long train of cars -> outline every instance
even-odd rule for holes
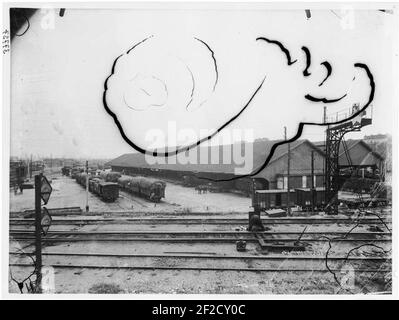
[[[103,200],[107,202],[114,202],[119,196],[119,189],[123,190],[147,199],[153,202],[158,202],[165,197],[165,193],[166,183],[160,180],[138,176],[134,177],[130,176],[122,175],[119,172],[102,172],[98,175],[89,175],[88,179],[89,183],[89,191],[97,195]],[[87,173],[83,172],[75,172],[73,176],[80,185],[86,187]]]
[[[140,176],[134,176],[122,175],[118,172],[109,171],[111,172],[101,172],[100,177],[106,181],[109,182],[117,183],[120,189],[147,199],[153,202],[158,202],[165,197],[165,192],[166,184],[164,181],[157,179]]]

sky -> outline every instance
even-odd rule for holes
[[[107,105],[117,115],[128,138],[143,148],[162,147],[161,141],[148,140],[149,135],[161,132],[166,140],[172,137],[171,126],[184,137],[174,144],[185,145],[218,128],[243,107],[263,81],[262,86],[242,115],[226,129],[225,137],[237,132],[237,137],[283,139],[285,125],[288,137],[295,135],[299,121],[322,122],[324,104],[311,102],[303,98],[306,93],[319,97],[337,98],[347,93],[347,97],[337,103],[328,105],[327,113],[332,116],[338,111],[345,113],[355,103],[364,103],[368,98],[369,84],[364,72],[353,67],[358,61],[368,65],[374,76],[376,90],[372,108],[373,124],[346,138],[358,138],[364,135],[380,133],[392,133],[394,108],[397,80],[392,67],[397,56],[397,28],[394,15],[372,10],[341,11],[313,10],[311,19],[307,19],[303,10],[254,10],[252,6],[243,11],[230,8],[210,10],[157,10],[67,9],[64,16],[60,18],[56,9],[39,10],[30,19],[30,27],[24,35],[13,39],[11,50],[11,156],[40,156],[94,158],[112,158],[134,150],[123,140],[117,127],[103,105],[104,82],[110,74],[114,60],[121,55],[108,82]],[[288,49],[295,64],[288,66],[286,57],[277,46],[256,40],[259,36],[279,41]],[[314,141],[324,140],[324,127],[306,127],[302,137]],[[303,77],[306,61],[302,46],[307,46],[311,54],[310,77]],[[325,78],[326,70],[319,64],[327,60],[332,66],[332,74],[322,87],[317,85]],[[130,48],[147,37],[151,37],[127,54]],[[213,56],[203,43],[194,39],[202,39],[213,52]],[[217,75],[214,68],[214,57],[217,64]]]

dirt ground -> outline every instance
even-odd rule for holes
[[[223,263],[227,263],[229,267],[252,268],[309,268],[303,263],[299,264],[283,259],[278,262],[258,261],[245,259],[216,261],[201,259],[184,260],[177,258],[167,260],[142,257],[124,258],[84,257],[73,257],[69,258],[43,255],[43,264],[50,267],[54,273],[51,290],[56,293],[91,293],[103,287],[111,287],[120,293],[189,293],[272,294],[328,294],[345,293],[337,284],[329,272],[260,272],[176,270],[143,269],[131,270],[118,269],[118,266],[171,266],[224,267]],[[43,248],[43,253],[58,253],[107,254],[130,255],[200,254],[224,256],[260,256],[266,254],[260,250],[258,243],[248,242],[246,252],[238,253],[234,242],[225,243],[221,242],[213,243],[200,242],[190,243],[150,242],[143,241],[137,242],[121,241],[115,242],[94,240],[85,242],[47,243]],[[51,231],[80,231],[84,232],[95,231],[187,231],[234,231],[232,227],[227,225],[206,225],[106,224],[98,225],[75,226],[55,225],[51,227]],[[355,293],[385,292],[385,279],[376,274],[356,274]],[[287,257],[291,255],[323,257],[328,249],[328,242],[314,243],[303,252],[290,253],[286,252],[272,253],[276,256]],[[353,248],[355,244],[333,243],[329,256],[343,256]],[[310,231],[334,231],[347,232],[351,227],[347,225],[324,226],[309,226]],[[56,266],[60,264],[79,265],[112,265],[117,269],[100,269],[80,268],[68,269]],[[289,231],[302,232],[303,225],[287,225],[272,225],[269,231]],[[14,252],[30,244],[30,241],[18,242],[10,238],[10,250]],[[13,278],[20,279],[26,277],[28,270],[17,267],[12,267]],[[352,256],[362,256],[369,252],[381,253],[369,247],[354,252]],[[29,263],[29,258],[10,256],[11,261]],[[18,289],[15,283],[10,281],[10,292],[18,293]],[[318,269],[324,269],[324,260],[312,265]],[[367,225],[361,225],[355,230],[359,232],[367,232]],[[384,250],[389,250],[392,244],[388,241],[384,246]],[[34,248],[28,247],[23,250],[27,252]],[[13,229],[25,229],[16,225]]]
[[[46,292],[65,293],[101,293],[105,292],[126,293],[185,293],[196,294],[200,293],[215,294],[221,293],[238,294],[329,294],[346,293],[336,283],[331,273],[314,271],[313,272],[229,271],[194,270],[128,269],[120,269],[119,266],[172,266],[223,267],[226,262],[229,267],[250,268],[273,268],[306,267],[284,259],[272,262],[250,259],[221,260],[193,259],[189,261],[178,258],[173,259],[137,257],[112,258],[108,257],[72,257],[44,255],[58,253],[139,255],[192,254],[202,254],[224,256],[238,256],[243,255],[253,257],[265,254],[256,242],[248,242],[246,253],[237,252],[235,242],[191,242],[176,243],[164,241],[119,241],[115,242],[94,240],[82,242],[59,242],[47,243],[43,248],[43,265],[49,267],[51,285],[47,287]],[[88,219],[108,217],[115,218],[126,214],[148,219],[169,217],[188,218],[247,218],[251,199],[237,194],[221,193],[198,194],[194,189],[168,182],[166,189],[166,199],[157,205],[144,199],[122,192],[115,203],[106,203],[89,193],[90,213],[71,217],[57,217],[57,219]],[[118,221],[110,224],[76,225],[52,225],[49,231],[100,232],[106,231],[181,232],[193,232],[246,231],[246,225],[208,224],[186,224],[126,223]],[[50,176],[53,192],[47,207],[53,208],[77,206],[85,208],[85,193],[83,188],[70,178],[55,174]],[[355,274],[355,293],[365,293],[386,291],[386,279],[379,274],[361,274]],[[18,194],[10,193],[10,211],[33,209],[34,190],[30,189]],[[328,243],[315,242],[303,252],[290,253],[282,252],[274,254],[282,257],[297,255],[323,257],[328,249]],[[348,232],[353,226],[350,222],[343,224],[319,225],[308,225],[306,232]],[[272,232],[303,232],[305,225],[300,224],[269,225],[268,231],[276,242],[280,236]],[[329,256],[343,256],[352,249],[355,244],[345,243],[333,243]],[[16,241],[10,237],[10,251],[14,252],[23,248],[24,253],[33,250],[30,240]],[[64,268],[59,264],[76,265],[112,265],[116,269]],[[23,279],[32,269],[12,266],[12,274],[15,279]],[[369,247],[354,252],[352,256],[362,256],[368,254],[380,254],[377,249]],[[10,261],[29,263],[29,257],[10,255]],[[18,287],[10,278],[9,289],[11,293],[18,293]],[[368,225],[358,225],[353,232],[368,232]],[[32,226],[15,226],[11,229],[32,230]],[[325,268],[322,260],[314,264],[319,269]],[[390,241],[383,244],[384,250],[389,250],[391,246]]]
[[[121,191],[119,197],[115,202],[109,203],[104,202],[99,198],[93,194],[89,193],[89,207],[91,212],[117,211],[148,212],[210,212],[214,211],[221,212],[248,212],[251,204],[251,199],[242,195],[230,193],[211,193],[199,194],[193,188],[185,187],[175,183],[168,181],[166,186],[165,197],[160,203],[153,203],[147,200],[126,192]],[[49,176],[53,190],[47,208],[54,208],[78,206],[85,209],[86,203],[86,196],[85,189],[73,179],[58,174],[54,174]],[[34,208],[34,189],[25,189],[22,194],[18,193],[10,192],[10,211],[21,211]]]
[[[90,289],[99,284],[107,284],[121,288],[119,293],[142,294],[156,293],[173,294],[333,294],[346,293],[339,288],[331,277],[325,277],[321,279],[313,274],[306,274],[294,272],[286,273],[283,279],[279,273],[273,272],[254,273],[231,271],[202,271],[144,270],[127,271],[123,270],[113,270],[55,269],[55,288],[54,293],[91,293]],[[18,289],[14,283],[10,289],[11,293],[17,293]],[[376,284],[371,284],[376,291],[382,287],[375,280]],[[15,276],[22,275],[25,271],[19,270],[14,270]],[[357,293],[370,293],[370,285],[367,289]]]

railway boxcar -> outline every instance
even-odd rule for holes
[[[93,176],[95,177],[90,177],[89,180],[89,191],[94,193],[97,194],[98,194],[98,190],[97,192],[98,187],[98,183],[101,182],[101,179],[97,178],[99,177]]]
[[[165,197],[165,193],[166,183],[160,180],[144,177],[139,176],[135,177],[129,177],[123,176],[118,179],[118,184],[123,188],[132,193],[134,193],[140,196],[148,199],[155,202],[159,202],[163,198]]]
[[[272,209],[285,208],[287,207],[287,190],[277,189],[273,189],[271,190],[255,190],[252,197],[252,205],[256,212],[263,211]],[[295,190],[290,189],[290,206],[295,206]]]
[[[122,175],[118,180],[117,182],[120,187],[120,188],[125,189],[129,188],[128,187],[128,183],[129,184],[132,178],[131,176]]]
[[[96,183],[98,187],[96,190],[98,192],[97,195],[99,195],[104,201],[108,202],[112,202],[116,200],[119,196],[119,186],[117,183],[100,181]]]
[[[312,206],[312,189],[310,188],[299,188],[295,189],[295,204],[300,207],[303,211],[307,211],[311,210]],[[314,206],[314,210],[323,210],[325,205],[324,196],[324,188],[322,187],[316,187],[313,192]]]
[[[128,181],[126,189],[130,192],[135,193],[139,195],[141,195],[140,192],[140,182],[142,178],[143,177],[131,177],[129,183]]]
[[[93,192],[94,184],[94,179],[89,179],[89,191],[92,192]]]
[[[70,176],[71,168],[67,166],[64,166],[64,168],[63,166],[61,170],[62,174],[62,175],[66,176]]]
[[[84,173],[78,173],[76,176],[76,181],[81,185],[85,187],[86,185],[86,179],[87,173],[83,172]]]
[[[119,184],[112,182],[107,182],[94,175],[89,175],[89,191],[95,194],[100,197],[103,201],[110,202],[115,201],[119,196]],[[76,175],[76,181],[85,188],[86,186],[87,173],[80,173]]]
[[[71,171],[70,175],[72,179],[76,179],[78,175],[84,171],[84,170],[80,168],[75,167],[71,169]]]

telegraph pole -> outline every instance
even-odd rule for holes
[[[88,164],[88,160],[86,160],[86,212],[89,212],[89,206],[88,202],[89,194],[89,177]]]
[[[288,143],[288,152],[287,171],[287,215],[290,216],[291,216],[290,197],[290,143]],[[287,129],[288,128],[284,127],[284,135],[286,141],[287,139]]]
[[[41,172],[39,175],[35,175],[35,246],[36,268],[36,292],[41,294],[42,268],[42,245],[41,234],[42,230],[41,223],[41,198],[42,176]]]
[[[314,212],[315,196],[315,191],[314,174],[314,150],[312,150],[311,153],[311,207],[312,213]]]
[[[329,127],[328,125],[327,128],[325,131],[325,144],[324,151],[326,155],[325,156],[325,160],[323,163],[323,176],[324,198],[324,203],[327,203],[327,179],[329,179],[330,178],[326,176],[327,160],[328,155],[327,154],[327,138]],[[325,105],[323,108],[323,122],[324,124],[327,123],[327,108]]]
[[[26,177],[29,177],[30,175],[30,160],[28,156],[27,159],[27,170]]]
[[[32,155],[31,153],[30,160],[29,168],[30,176],[30,180],[32,177],[32,167],[33,169],[32,165],[33,157],[32,159]]]

